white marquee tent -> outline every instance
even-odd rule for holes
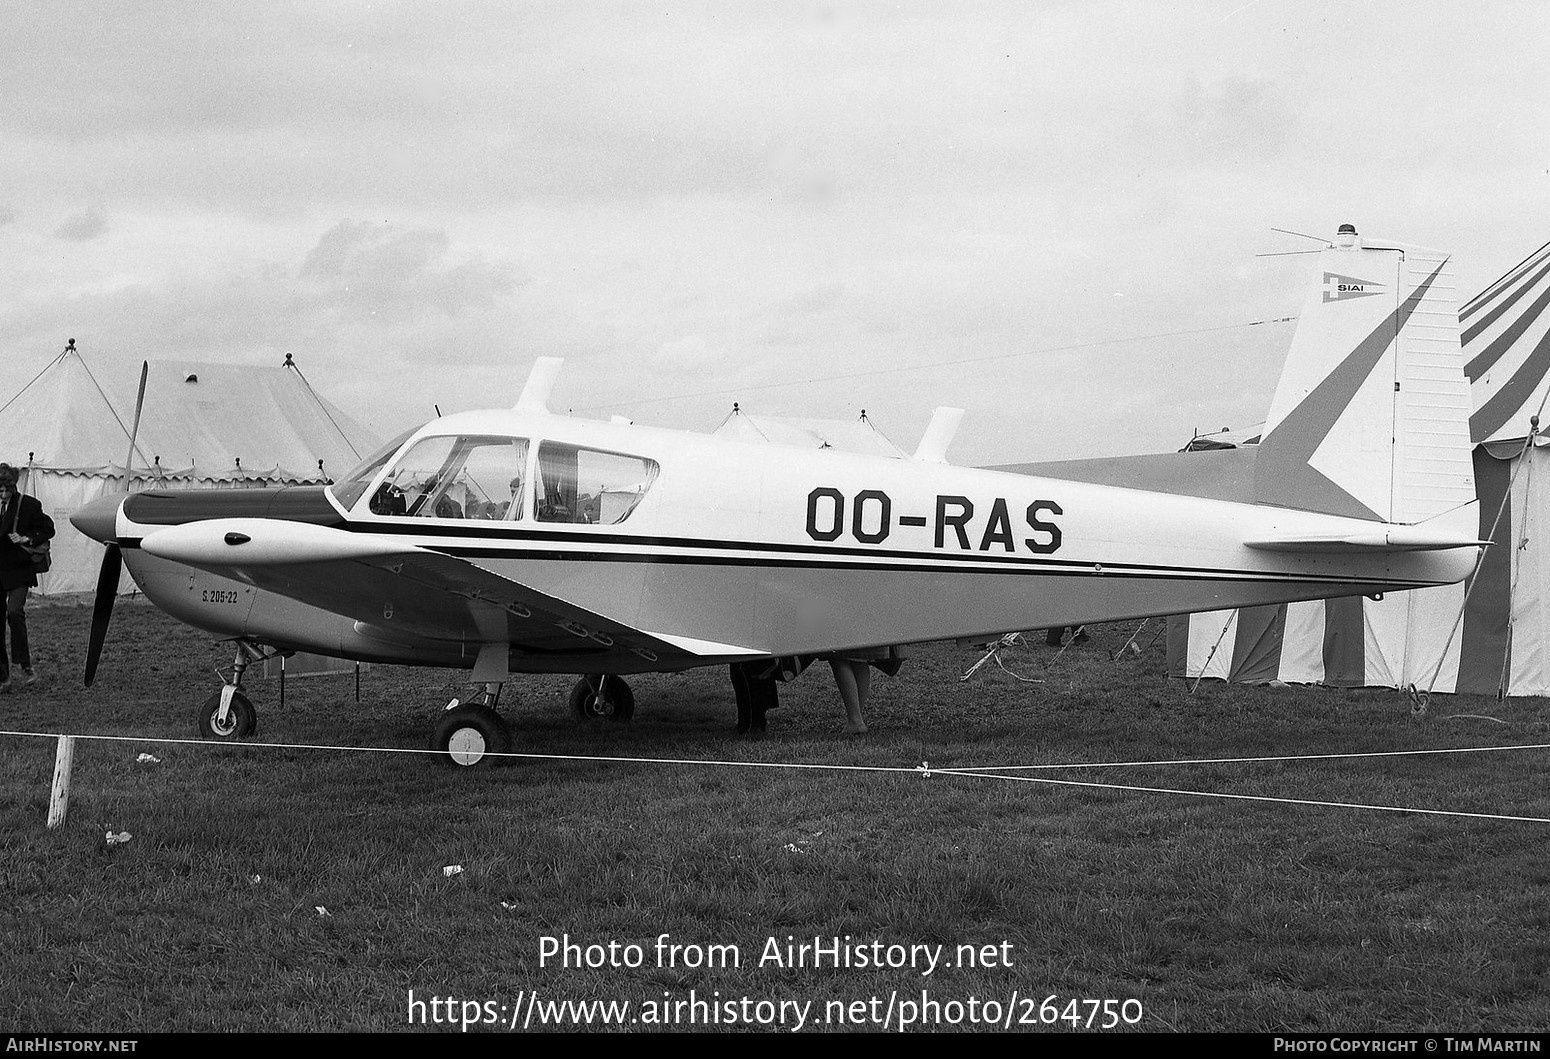
[[[100,496],[125,489],[125,459],[129,458],[129,488],[248,488],[325,482],[349,470],[380,443],[374,433],[317,395],[288,356],[284,365],[268,367],[170,361],[149,361],[143,403],[133,454],[129,451],[140,378],[108,376],[90,368],[72,344],[0,408],[0,459],[20,469],[22,491],[37,497],[56,523],[51,571],[40,578],[40,595],[94,590],[103,547],[78,533],[68,521],[73,511]],[[133,587],[126,574],[120,590]]]
[[[848,420],[750,415],[735,404],[733,410],[713,432],[717,436],[743,441],[771,443],[806,448],[829,448],[841,451],[901,458],[907,455],[874,427],[864,410],[856,420]]]

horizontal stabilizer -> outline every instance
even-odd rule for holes
[[[1345,534],[1287,536],[1245,541],[1246,546],[1257,550],[1283,552],[1355,553],[1377,550],[1401,552],[1483,547],[1493,543],[1465,534],[1454,534],[1421,526],[1381,525],[1371,530]]]

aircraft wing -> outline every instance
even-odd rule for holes
[[[756,657],[765,653],[758,649],[639,629],[497,574],[463,558],[379,536],[278,519],[234,518],[206,520],[159,529],[143,538],[140,547],[149,554],[247,583],[257,588],[356,619],[364,634],[387,640],[431,639],[480,646],[508,645],[533,654],[599,654],[627,652],[668,669],[680,661],[710,657]]]

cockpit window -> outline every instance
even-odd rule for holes
[[[448,519],[514,520],[522,517],[529,442],[524,438],[443,436],[421,439],[398,460],[370,501],[370,511],[379,515]]]
[[[640,502],[657,476],[659,464],[649,459],[544,441],[538,449],[538,472],[533,491],[534,518],[541,522],[615,524],[624,521]]]
[[[376,450],[330,488],[335,499],[347,510],[353,507],[385,464],[419,428],[415,427],[402,433]]]

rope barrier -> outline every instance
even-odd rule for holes
[[[956,774],[1039,784],[1105,789],[1144,793],[1166,794],[1310,806],[1315,807],[1371,810],[1476,819],[1550,824],[1550,818],[1492,814],[1363,803],[1354,803],[1220,792],[1208,792],[1174,788],[1149,787],[1023,776],[1010,776],[984,772],[959,773],[949,769],[934,769],[938,774]]]
[[[1401,751],[1351,752],[1324,754],[1282,755],[1224,758],[1158,759],[1111,762],[1080,762],[1014,766],[998,766],[960,767],[955,771],[972,772],[981,769],[995,769],[999,771],[1013,771],[1027,769],[1056,769],[1136,767],[1170,765],[1245,764],[1419,756],[1461,753],[1550,749],[1550,743],[1480,747],[1440,748]]]
[[[1550,823],[1550,818],[1245,794],[1017,775],[1026,770],[1142,767],[1162,765],[1242,764],[1411,757],[1434,755],[1550,749],[1550,743],[1475,747],[1437,748],[1416,750],[1222,758],[1160,759],[1113,762],[1069,762],[1032,765],[940,767],[925,762],[911,766],[881,766],[686,758],[623,757],[603,755],[548,754],[521,752],[489,753],[491,758],[625,764],[729,767],[861,773],[913,774],[926,778],[943,775],[1142,793],[1166,794],[1330,808],[1356,809],[1526,823]],[[412,748],[227,741],[184,738],[96,735],[0,730],[0,737],[43,738],[60,740],[60,761],[66,758],[65,745],[76,740],[164,745],[304,750],[351,751],[446,756],[446,751]],[[68,764],[62,800],[68,800]],[[57,817],[63,820],[64,810],[60,796]],[[50,819],[56,818],[56,806],[51,803]],[[56,761],[56,789],[59,773]]]

